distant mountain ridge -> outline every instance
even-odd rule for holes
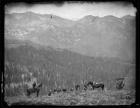
[[[26,12],[28,13],[22,13],[6,14],[5,21],[5,37],[9,39],[12,39],[29,40],[35,43],[40,44],[46,46],[51,46],[55,48],[58,48],[67,49],[81,54],[90,56],[95,57],[105,57],[116,58],[121,59],[125,61],[130,61],[134,62],[135,60],[135,17],[131,16],[125,16],[121,18],[113,17],[115,16],[96,17],[89,15],[77,21],[73,21],[69,20],[53,15],[43,15],[30,12]]]

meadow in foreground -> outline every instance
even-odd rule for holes
[[[85,91],[78,91],[63,93],[64,92],[60,93],[54,94],[50,96],[46,95],[37,97],[35,95],[29,96],[31,97],[24,96],[6,97],[5,98],[5,103],[6,101],[8,105],[65,105],[63,106],[72,105],[130,105],[134,103],[135,101],[135,91],[133,90],[107,90],[103,91],[97,90],[92,91],[89,90]]]

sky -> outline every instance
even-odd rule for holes
[[[5,7],[6,13],[20,13],[29,12],[29,11],[41,14],[51,14],[59,16],[63,18],[64,18],[72,20],[77,20],[87,15],[90,15],[102,17],[109,15],[112,15],[118,17],[122,17],[126,15],[128,15],[135,16],[136,10],[136,8],[131,4],[126,3],[122,2],[105,2],[107,3],[102,2],[98,3],[94,2],[90,3],[67,3],[67,2],[61,5],[51,4],[40,4],[30,5],[24,4],[8,5]]]

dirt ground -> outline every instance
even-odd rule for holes
[[[91,91],[87,90],[89,91],[78,91],[63,93],[53,94],[50,96],[47,95],[36,97],[36,95],[34,94],[29,97],[25,96],[6,97],[5,98],[5,102],[9,105],[62,105],[66,106],[89,105],[130,105],[134,103],[135,101],[135,91],[133,90],[109,90],[103,91],[97,90]]]

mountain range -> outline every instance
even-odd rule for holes
[[[32,42],[46,46],[51,46],[55,48],[67,49],[81,54],[90,56],[95,57],[108,57],[121,59],[123,61],[135,62],[135,17],[131,16],[128,15],[121,18],[118,18],[113,16],[97,17],[90,15],[86,16],[83,18],[76,21],[74,21],[66,19],[53,15],[49,14],[43,15],[30,12],[25,12],[27,13],[20,13],[6,14],[5,17],[5,37],[9,39],[28,40],[32,41]]]

